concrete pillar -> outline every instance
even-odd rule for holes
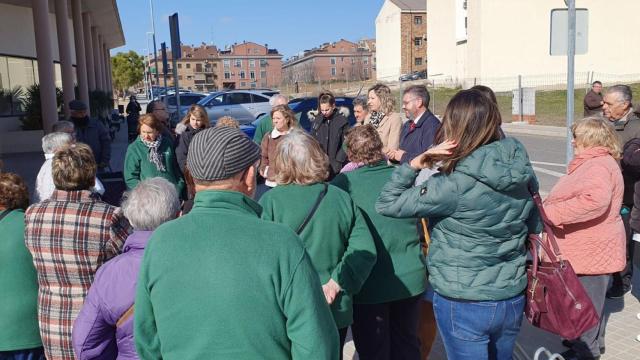
[[[113,93],[114,92],[112,79],[111,64],[111,58],[109,48],[108,48],[105,43],[104,47],[105,53],[105,68],[106,72],[107,88],[108,91]]]
[[[50,33],[49,11],[48,0],[32,0],[32,9],[34,26],[36,49],[38,68],[38,76],[40,89],[41,111],[42,112],[43,128],[46,133],[50,132],[53,124],[58,120],[54,71],[52,44]]]
[[[94,58],[92,28],[92,23],[91,18],[89,13],[82,13],[83,21],[83,31],[85,46],[85,51],[87,67],[88,88],[90,92],[96,90],[95,63]]]
[[[63,95],[63,110],[66,118],[70,118],[70,113],[68,105],[75,97],[72,60],[71,57],[71,44],[70,35],[68,27],[68,18],[67,0],[55,0],[56,24],[58,39],[58,45],[60,57]]]
[[[72,0],[72,10],[74,33],[74,38],[76,54],[76,69],[80,100],[84,102],[89,107],[89,101],[87,68],[87,64],[85,46],[83,31],[83,24],[81,4],[81,0]]]
[[[102,61],[101,50],[102,48],[99,40],[98,31],[97,27],[92,27],[91,30],[93,46],[93,53],[95,69],[96,85],[96,89],[104,91],[105,87],[103,82],[102,71]]]
[[[109,92],[113,92],[110,86],[110,79],[108,69],[110,60],[107,49],[106,45],[103,41],[102,45],[103,67],[103,71],[105,86],[105,91]]]

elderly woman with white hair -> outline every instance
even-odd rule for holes
[[[154,230],[162,224],[175,218],[179,210],[179,198],[174,185],[164,178],[157,177],[141,181],[133,190],[125,194],[125,199],[122,205],[123,212],[135,230],[125,242],[123,253],[102,266],[97,273],[73,328],[73,348],[78,359],[138,359],[133,338],[133,315],[135,292],[138,274],[145,247]]]
[[[36,183],[35,202],[39,202],[50,198],[55,188],[52,173],[52,162],[55,152],[74,143],[73,135],[69,132],[55,132],[45,135],[42,139],[42,147],[45,157],[45,161],[41,167],[37,176]],[[96,178],[92,192],[102,195],[105,191],[105,189],[101,182]]]
[[[335,323],[340,335],[340,354],[344,343],[347,329],[353,320],[352,297],[359,292],[376,261],[376,249],[373,238],[362,213],[345,191],[324,182],[329,175],[329,159],[316,140],[308,134],[300,130],[292,130],[277,146],[272,164],[275,169],[277,187],[264,194],[260,201],[263,208],[262,218],[288,226],[299,235],[320,278],[326,300],[332,311]]]

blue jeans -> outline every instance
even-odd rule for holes
[[[0,360],[45,360],[44,351],[45,350],[41,347],[38,348],[21,350],[9,351],[0,351]]]
[[[433,306],[436,320],[446,351],[449,360],[472,360],[493,359],[497,360],[512,359],[513,350],[521,325],[525,303],[524,294],[509,299],[498,301],[461,301],[443,297],[436,292],[433,299]]]

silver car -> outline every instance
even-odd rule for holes
[[[212,124],[216,122],[219,117],[226,116],[230,116],[236,119],[241,125],[250,124],[259,117],[270,112],[271,108],[269,101],[269,97],[259,91],[247,90],[228,90],[230,91],[217,92],[213,93],[199,101],[198,104],[205,108]]]

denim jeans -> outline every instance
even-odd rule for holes
[[[497,301],[470,301],[449,299],[435,293],[433,303],[436,320],[446,351],[449,360],[472,360],[493,359],[498,360],[511,359],[516,339],[518,335],[523,317],[525,302],[525,296],[521,295],[508,299]]]
[[[45,360],[44,351],[43,346],[38,348],[21,350],[9,351],[0,351],[0,360]]]

